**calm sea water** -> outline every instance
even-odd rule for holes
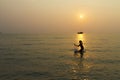
[[[46,35],[24,34],[0,34],[0,80],[120,80],[120,39],[119,34],[87,34],[87,33],[82,35],[74,34],[58,34],[50,35],[44,34]],[[84,54],[84,58],[80,59],[80,56],[75,56],[73,50],[74,47],[73,44],[74,43],[78,44],[79,39],[83,40],[86,52]]]

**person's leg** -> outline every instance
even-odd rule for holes
[[[80,51],[80,57],[83,58],[83,51]]]

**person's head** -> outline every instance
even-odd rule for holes
[[[79,43],[82,44],[82,41],[80,39]]]

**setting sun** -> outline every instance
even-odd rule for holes
[[[80,19],[83,19],[84,17],[84,15],[80,15]]]

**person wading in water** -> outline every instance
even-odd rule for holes
[[[80,39],[79,44],[79,45],[74,44],[74,46],[81,47],[79,48],[81,49],[76,52],[75,53],[79,52],[81,56],[81,59],[83,57],[84,53],[84,48],[83,43]]]

